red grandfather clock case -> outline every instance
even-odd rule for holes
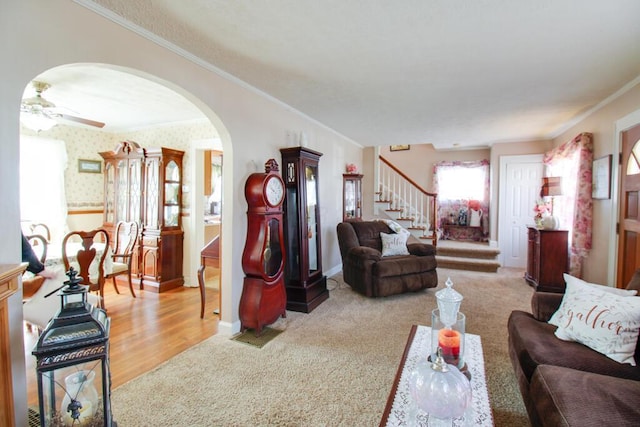
[[[286,295],[283,272],[285,261],[285,254],[283,230],[283,219],[284,183],[278,172],[278,164],[273,158],[265,162],[265,173],[252,173],[245,183],[245,196],[248,204],[247,217],[248,221],[247,236],[242,258],[242,264],[245,275],[239,310],[242,331],[252,327],[257,337],[261,334],[263,327],[276,321],[281,316],[286,318]]]

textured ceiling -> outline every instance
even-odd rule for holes
[[[287,104],[365,146],[395,144],[433,143],[438,148],[484,146],[497,142],[551,138],[589,110],[640,76],[640,1],[634,0],[472,0],[467,1],[433,0],[277,0],[265,1],[243,0],[77,0],[93,9],[104,7],[122,19],[131,22]],[[103,120],[96,111],[96,120]]]

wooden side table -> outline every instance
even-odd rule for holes
[[[536,291],[564,293],[566,285],[564,280],[563,273],[567,272],[569,267],[568,244],[568,230],[549,230],[539,229],[535,227],[528,227],[528,243],[527,270],[524,278]]]

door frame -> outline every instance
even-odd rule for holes
[[[222,151],[222,144],[220,138],[192,140],[190,145],[191,169],[190,208],[190,236],[189,246],[190,250],[189,267],[189,275],[185,277],[192,288],[198,286],[197,275],[197,271],[200,265],[200,253],[206,242],[204,242],[204,204],[202,195],[204,191],[204,151],[209,150],[217,150]],[[219,289],[222,290],[222,284]]]
[[[500,169],[499,174],[499,185],[498,220],[498,234],[497,239],[498,243],[498,247],[502,247],[503,239],[505,238],[504,233],[505,226],[504,221],[506,217],[506,197],[507,177],[506,170],[509,160],[513,160],[513,163],[525,163],[540,162],[542,165],[543,155],[541,152],[540,154],[514,155],[504,155],[499,157],[499,165]],[[499,261],[501,265],[504,265],[504,252],[501,250],[499,257]]]
[[[614,161],[612,161],[612,166],[611,175],[612,179],[611,198],[612,207],[611,212],[612,217],[609,235],[609,254],[607,279],[608,283],[616,283],[617,270],[619,237],[617,231],[617,225],[620,215],[620,202],[619,198],[620,184],[620,156],[622,144],[622,132],[640,124],[640,109],[639,109],[616,121],[613,142],[613,149]]]

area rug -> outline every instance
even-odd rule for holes
[[[435,292],[444,287],[444,281],[450,276],[456,289],[464,296],[461,307],[467,318],[467,331],[481,336],[490,402],[496,426],[528,426],[527,417],[508,356],[506,322],[511,309],[528,310],[532,289],[526,285],[519,270],[503,274],[457,271],[438,268],[439,287],[414,293],[374,299],[357,294],[343,282],[340,275],[334,276],[329,298],[309,314],[290,312],[271,327],[284,331],[261,350],[218,334],[182,353],[155,369],[113,390],[112,403],[114,418],[119,427],[157,426],[375,426],[379,424],[411,326],[415,324],[430,325],[430,311],[436,307]]]
[[[259,336],[255,336],[255,331],[252,329],[248,329],[241,333],[231,338],[233,340],[250,345],[254,347],[261,348],[268,343],[282,332],[282,330],[265,327]]]

